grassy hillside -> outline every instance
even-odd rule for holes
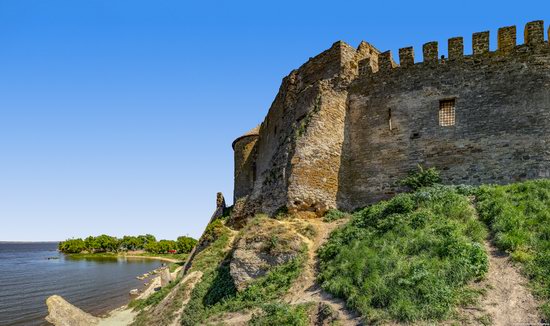
[[[489,225],[494,235],[495,244],[502,250],[509,252],[512,259],[520,263],[525,274],[530,280],[534,293],[544,301],[541,309],[547,319],[550,319],[550,186],[550,180],[537,180],[503,186],[483,186],[479,188],[477,198],[478,202],[477,206],[481,219]]]
[[[333,301],[304,293],[303,300],[291,301],[283,299],[289,290],[294,295],[305,266],[314,266],[317,258],[319,270],[311,273],[325,291],[345,300],[347,308],[358,313],[366,324],[403,323],[433,323],[464,320],[459,307],[478,307],[492,293],[485,277],[489,269],[488,239],[500,249],[509,253],[511,258],[518,263],[527,278],[535,295],[542,300],[542,312],[550,319],[550,180],[531,181],[505,186],[488,185],[479,187],[434,185],[423,188],[438,178],[435,170],[426,170],[431,175],[427,183],[423,178],[409,179],[416,190],[367,207],[352,214],[332,210],[327,213],[322,222],[317,220],[317,227],[338,226],[314,256],[315,248],[304,249],[292,260],[270,268],[266,275],[252,280],[249,286],[238,292],[230,272],[230,262],[234,262],[240,243],[261,248],[260,255],[280,251],[277,246],[285,246],[285,239],[299,234],[303,240],[309,237],[301,228],[311,222],[286,216],[281,221],[260,214],[239,231],[230,229],[222,219],[211,222],[203,236],[202,251],[195,257],[190,272],[202,271],[200,282],[188,289],[189,301],[184,307],[181,302],[171,305],[170,311],[183,307],[177,319],[183,325],[222,324],[228,320],[253,325],[287,325],[338,324],[338,310]],[[148,325],[152,320],[150,309],[167,296],[168,287],[137,306],[142,309],[135,325]],[[479,308],[482,312],[474,317],[477,323],[491,324],[491,314]],[[491,274],[500,272],[491,259]],[[536,316],[537,302],[531,298],[533,310]],[[525,280],[512,268],[522,285]],[[184,294],[174,297],[181,301]]]
[[[213,242],[211,246],[199,254],[194,261],[191,271],[200,269],[204,274],[202,280],[195,287],[191,295],[191,299],[185,308],[181,319],[183,325],[191,325],[204,324],[207,319],[228,312],[233,312],[251,309],[257,309],[261,311],[265,308],[266,312],[254,320],[257,325],[262,324],[262,320],[269,320],[272,311],[275,315],[279,310],[273,309],[273,305],[281,295],[285,293],[300,273],[304,260],[304,255],[300,255],[295,259],[268,272],[266,276],[259,278],[242,292],[237,292],[229,272],[230,245],[229,229],[218,222],[221,236]]]
[[[481,243],[486,236],[486,228],[477,218],[467,196],[457,188],[447,187],[423,188],[412,194],[401,194],[391,200],[378,203],[354,214],[350,222],[344,227],[334,232],[319,252],[320,264],[319,280],[325,290],[345,299],[350,307],[358,311],[371,323],[386,320],[410,321],[421,320],[440,320],[448,317],[453,308],[462,302],[473,299],[474,292],[467,287],[468,282],[483,277],[487,270],[487,255]]]

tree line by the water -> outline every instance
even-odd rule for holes
[[[119,238],[103,234],[95,237],[91,236],[84,239],[80,238],[66,240],[59,243],[58,248],[61,252],[68,253],[78,253],[119,252],[143,250],[144,251],[157,254],[174,253],[189,253],[198,241],[188,236],[181,236],[174,240],[161,240],[157,241],[155,237],[149,234],[134,236],[125,236]]]

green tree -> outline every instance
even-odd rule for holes
[[[140,249],[145,249],[148,244],[151,243],[156,243],[156,237],[150,234],[145,234],[147,235],[141,235],[137,236],[137,237],[141,244],[139,248]]]
[[[149,242],[144,246],[144,250],[151,253],[158,253],[159,249],[158,243],[156,242]]]
[[[148,243],[146,247],[146,251],[153,253],[165,254],[172,250],[176,250],[177,252],[178,245],[176,241],[170,240],[161,240],[155,243],[152,242]]]
[[[187,236],[181,236],[177,238],[177,249],[179,253],[187,253],[191,252],[191,251],[197,243],[197,240]]]
[[[138,250],[143,249],[143,244],[138,237],[132,236],[125,236],[120,240],[119,247],[120,249],[125,250]]]
[[[98,245],[96,241],[96,238],[92,236],[88,236],[84,241],[85,245],[87,251],[91,252],[95,251],[93,250],[98,247]]]
[[[58,248],[61,252],[68,253],[79,253],[85,250],[86,249],[85,242],[80,238],[76,238],[78,239],[69,239],[58,244]]]
[[[96,237],[95,240],[95,244],[94,251],[109,252],[116,251],[118,247],[119,242],[117,238],[103,234],[101,235]]]

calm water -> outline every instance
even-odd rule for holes
[[[152,260],[142,259],[105,258],[83,259],[68,258],[56,251],[57,243],[0,243],[0,325],[4,326],[13,325],[47,325],[44,318],[47,314],[47,308],[44,302],[49,295],[58,294],[85,311],[98,315],[103,314],[128,302],[130,298],[127,292],[134,288],[143,288],[143,281],[139,281],[135,277],[160,266],[161,262]],[[47,257],[60,257],[49,261]]]

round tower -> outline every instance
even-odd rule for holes
[[[248,195],[252,192],[256,178],[256,151],[257,153],[256,145],[259,135],[260,126],[257,127],[249,131],[235,140],[232,144],[234,152],[234,164],[235,168],[234,173],[234,201]]]

